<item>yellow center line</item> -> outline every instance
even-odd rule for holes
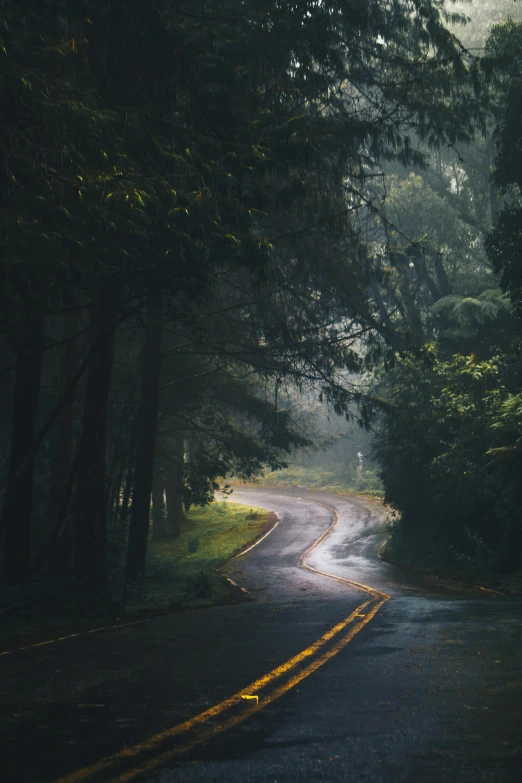
[[[106,758],[54,781],[54,783],[77,783],[118,765],[148,751],[152,751],[167,740],[203,727],[209,721],[236,707],[236,714],[222,720],[219,724],[199,733],[183,744],[158,754],[151,759],[111,778],[110,783],[125,783],[204,742],[233,727],[281,697],[285,693],[318,669],[345,647],[375,615],[390,596],[367,585],[321,571],[307,564],[306,559],[336,528],[340,519],[338,512],[327,504],[311,501],[327,508],[333,515],[331,524],[321,535],[299,558],[298,566],[309,571],[335,580],[369,594],[370,598],[354,609],[350,615],[337,624],[308,647],[237,693],[190,719],[152,736],[147,739]],[[265,696],[259,693],[309,659],[309,663]],[[324,647],[356,620],[359,620],[329,650],[321,651]],[[237,714],[238,704],[244,708]]]
[[[23,651],[48,645],[54,644],[61,641],[65,641],[74,638],[91,634],[95,634],[109,630],[117,630],[134,625],[146,623],[158,618],[157,617],[130,621],[125,623],[118,623],[111,625],[98,627],[74,633],[36,643],[7,650],[0,652],[0,656],[11,655]]]
[[[358,624],[337,642],[334,647],[315,660],[288,681],[275,690],[261,702],[254,704],[240,714],[232,717],[223,723],[210,729],[184,745],[165,751],[137,767],[129,770],[112,779],[107,783],[128,783],[144,773],[149,772],[177,756],[189,751],[197,745],[211,740],[218,735],[234,727],[248,718],[256,712],[262,709],[278,699],[327,662],[352,640],[355,635],[369,622],[381,607],[389,599],[384,599],[375,606],[362,622]]]

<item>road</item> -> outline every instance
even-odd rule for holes
[[[246,604],[186,612],[26,650],[0,658],[2,701],[2,783],[101,783],[145,780],[166,783],[197,781],[333,781],[413,783],[513,782],[522,780],[522,600],[432,580],[414,579],[380,560],[377,551],[382,538],[382,510],[375,502],[320,494],[243,489],[233,494],[240,502],[272,509],[281,521],[260,544],[228,565],[227,574],[248,591]]]

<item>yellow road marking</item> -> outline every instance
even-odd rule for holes
[[[123,628],[138,624],[149,622],[153,619],[157,619],[158,616],[152,618],[148,618],[122,623],[85,630],[41,642],[7,650],[0,652],[0,656],[11,654],[34,648],[41,647],[81,636],[98,633],[103,631]]]
[[[162,615],[156,616],[107,626],[98,627],[70,634],[44,641],[0,652],[0,656],[11,654],[34,648],[41,647],[85,635],[98,633],[103,631],[123,628],[152,621]],[[280,520],[276,513],[276,521],[272,526],[265,534],[246,549],[235,555],[232,559],[240,558],[263,541],[269,535],[273,532],[278,525]],[[231,583],[238,587],[245,592],[246,590],[227,577]]]
[[[337,511],[326,504],[313,501],[331,511],[333,515],[331,524],[311,546],[302,554],[298,561],[299,567],[350,586],[369,594],[370,599],[361,604],[346,618],[337,624],[308,647],[237,693],[192,718],[91,765],[62,777],[53,783],[77,783],[111,768],[147,751],[152,751],[167,740],[205,726],[210,720],[235,708],[235,713],[217,725],[201,732],[183,744],[158,754],[146,761],[111,778],[110,783],[126,783],[200,744],[237,725],[276,700],[323,665],[345,647],[364,626],[370,622],[390,596],[383,592],[358,582],[324,572],[309,566],[305,559],[336,529],[340,518]],[[297,671],[287,680],[263,696],[262,691],[267,689],[279,679],[290,673],[309,658],[309,662]],[[359,621],[325,651],[321,649],[355,621]],[[237,713],[238,706],[243,708]]]
[[[40,642],[27,645],[21,647],[3,651],[0,651],[0,656],[3,656],[39,647],[45,646],[70,639],[86,635],[98,633],[103,631],[123,628],[152,621],[159,618],[157,614],[156,616],[107,626],[103,626],[85,630]],[[269,535],[273,532],[278,525],[280,520],[276,513],[277,518],[274,525],[259,539],[246,549],[236,555],[232,559],[236,559],[241,557],[259,544]],[[313,501],[320,505],[331,508],[317,501]],[[236,583],[229,579],[235,586]],[[232,499],[229,502],[237,502]]]
[[[369,604],[367,600],[345,619],[332,628],[306,649],[252,683],[241,691],[194,717],[186,721],[157,734],[135,745],[85,768],[59,779],[54,783],[75,783],[112,766],[119,761],[135,756],[145,751],[152,750],[167,739],[174,737],[206,722],[238,704],[244,696],[255,694],[259,696],[259,692],[270,683],[286,674],[307,658],[313,656],[326,644],[354,620],[360,610]],[[263,699],[261,705],[266,704]]]
[[[287,682],[278,688],[260,703],[255,704],[244,712],[211,729],[185,745],[164,752],[141,765],[111,779],[108,783],[127,783],[135,778],[160,766],[176,756],[187,752],[197,745],[210,740],[222,733],[234,727],[248,718],[254,713],[262,709],[278,699],[300,682],[318,669],[334,656],[353,639],[356,634],[369,622],[381,607],[389,599],[385,598],[374,607],[365,620],[356,626],[347,634],[330,650],[317,659]]]

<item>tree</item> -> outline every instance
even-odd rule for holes
[[[4,579],[7,584],[23,582],[28,579],[31,563],[31,521],[33,506],[33,468],[34,464],[32,448],[36,432],[44,334],[44,320],[41,314],[37,312],[29,315],[26,326],[18,337],[17,344],[17,356],[16,379],[14,390],[14,403],[9,472],[3,510],[2,525],[5,529],[4,555],[5,559]]]
[[[407,178],[395,171],[388,194],[386,235],[390,260],[387,277],[380,281],[378,292],[389,311],[395,306],[402,321],[412,330],[411,310],[418,319],[416,351],[399,357],[387,372],[380,372],[375,391],[381,410],[375,446],[387,498],[396,515],[390,547],[398,559],[498,578],[502,570],[517,570],[521,565],[517,554],[521,533],[517,520],[521,501],[515,473],[519,470],[518,424],[520,369],[520,337],[511,306],[518,306],[517,212],[519,183],[514,142],[518,132],[517,90],[520,26],[510,23],[493,29],[481,66],[491,80],[490,138],[448,151],[437,151],[430,170],[418,170]],[[494,142],[497,148],[494,177],[505,204],[497,220],[500,199],[488,180]],[[487,257],[483,252],[482,239],[486,236]],[[494,273],[500,274],[501,291]]]
[[[125,575],[128,582],[133,582],[144,576],[146,559],[147,540],[149,529],[150,501],[152,493],[156,436],[158,421],[161,356],[161,347],[163,324],[161,313],[152,310],[148,318],[143,349],[141,381],[140,408],[138,418],[133,494]]]
[[[91,337],[92,356],[86,385],[82,426],[79,442],[76,469],[77,473],[75,489],[75,571],[78,584],[83,591],[96,592],[107,587],[106,538],[106,515],[107,497],[106,474],[106,437],[108,422],[108,404],[112,373],[114,342],[114,314],[102,295],[100,305],[94,310]]]
[[[502,287],[509,295],[519,316],[522,305],[522,268],[520,261],[522,246],[522,203],[520,194],[522,186],[522,154],[517,140],[522,137],[522,122],[520,108],[522,104],[522,23],[509,22],[493,27],[486,45],[485,69],[494,76],[494,87],[498,91],[497,124],[495,136],[497,152],[495,160],[494,181],[504,196],[504,206],[486,242],[488,256],[495,270],[500,274]]]
[[[463,566],[477,574],[497,576],[500,571],[520,568],[520,545],[522,530],[517,521],[517,510],[522,502],[517,476],[520,466],[518,418],[520,414],[520,395],[509,391],[514,376],[508,362],[501,356],[478,362],[473,356],[454,355],[449,361],[440,361],[433,352],[425,355],[421,375],[418,361],[413,357],[405,357],[392,373],[383,380],[380,390],[383,400],[385,425],[375,442],[375,452],[381,466],[386,502],[400,514],[395,524],[392,546],[400,558],[425,565],[459,569]]]
[[[363,398],[345,375],[362,368],[361,347],[390,337],[389,323],[382,324],[370,296],[374,269],[354,216],[364,209],[373,214],[371,179],[379,170],[378,159],[421,160],[409,143],[412,130],[428,145],[467,139],[483,113],[475,65],[444,26],[441,3],[418,0],[410,6],[374,1],[364,10],[350,0],[250,3],[229,0],[218,7],[204,0],[188,3],[163,0],[151,6],[135,0],[72,3],[50,0],[45,5],[28,2],[21,12],[7,1],[2,46],[6,64],[0,82],[7,118],[0,135],[1,165],[4,199],[1,204],[3,299],[6,327],[16,340],[24,328],[25,312],[33,295],[43,319],[64,311],[67,291],[72,290],[88,339],[79,343],[84,353],[60,402],[23,446],[27,465],[54,426],[62,408],[77,389],[83,396],[83,418],[67,485],[74,488],[77,539],[75,565],[80,581],[93,591],[103,584],[108,505],[126,508],[134,485],[132,542],[141,541],[128,565],[133,578],[143,572],[151,481],[157,388],[144,394],[137,416],[149,422],[128,433],[128,457],[136,462],[123,468],[113,440],[112,403],[113,351],[119,328],[157,301],[166,325],[178,330],[212,362],[238,372],[252,372],[275,387],[291,377],[298,386],[316,387],[340,413]],[[252,417],[266,422],[270,410],[277,425],[255,434],[238,465],[258,464],[263,455],[277,462],[290,430],[275,403]],[[216,476],[216,465],[230,465],[242,450],[240,428],[228,426],[226,448],[203,451],[197,477],[188,472],[185,485],[202,498]],[[29,296],[24,286],[38,257],[41,288]],[[191,411],[193,428],[199,428],[204,407]],[[114,452],[107,471],[107,432]],[[100,318],[84,317],[100,306]],[[100,291],[108,293],[111,301],[100,301]]]

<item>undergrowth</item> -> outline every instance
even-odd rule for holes
[[[237,599],[237,592],[231,590],[230,583],[216,569],[264,533],[270,525],[269,512],[223,501],[201,508],[192,508],[182,526],[181,538],[169,542],[149,543],[146,578],[132,587],[124,586],[121,580],[113,578],[108,593],[94,596],[77,595],[67,579],[57,579],[43,573],[28,585],[0,587],[0,639],[4,647],[9,647],[12,641],[23,643],[24,639],[32,641],[113,623],[120,623],[144,616],[185,608],[205,606]]]
[[[354,481],[346,472],[336,467],[332,469],[292,465],[287,468],[256,477],[255,483],[259,485],[294,487],[312,489],[318,489],[351,495],[362,494],[378,497],[383,496],[380,481],[375,471],[370,469],[363,472],[359,482]]]
[[[487,547],[482,538],[466,527],[464,539],[457,546],[441,539],[432,529],[419,529],[405,538],[402,532],[399,517],[389,519],[388,530],[389,535],[385,546],[381,552],[383,559],[403,569],[434,576],[456,580],[471,585],[515,595],[522,595],[522,570],[506,571],[499,569],[495,553]]]
[[[201,508],[193,508],[184,523],[180,539],[172,542],[152,543],[149,550],[147,578],[135,588],[126,590],[126,604],[133,612],[148,608],[164,609],[173,603],[185,607],[208,605],[226,599],[229,590],[227,581],[216,569],[265,532],[269,524],[269,512],[262,509],[253,509],[239,504],[223,501]]]

